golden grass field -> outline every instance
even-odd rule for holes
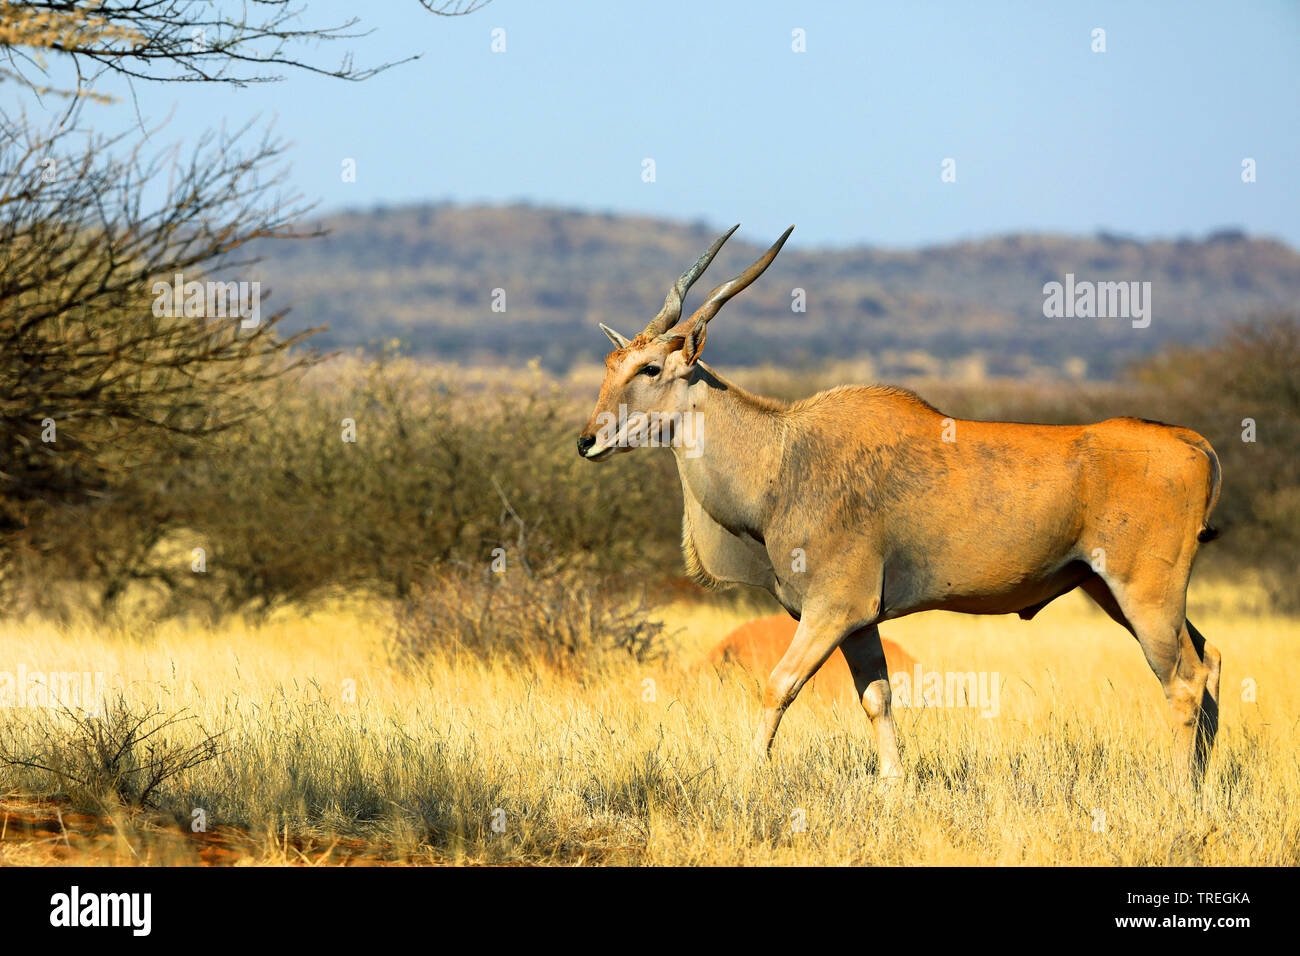
[[[193,808],[204,809],[209,832],[238,834],[236,860],[247,863],[345,862],[337,847],[368,846],[379,860],[423,863],[690,864],[1295,865],[1300,859],[1300,694],[1295,665],[1300,621],[1242,608],[1231,591],[1193,584],[1191,618],[1223,652],[1222,728],[1203,794],[1191,796],[1170,791],[1170,735],[1164,698],[1133,639],[1075,594],[1066,596],[1026,624],[1013,617],[970,617],[932,611],[881,628],[929,668],[998,673],[998,715],[990,719],[969,708],[898,709],[906,781],[892,788],[878,782],[869,725],[855,701],[800,697],[783,722],[770,765],[756,765],[748,749],[758,710],[758,683],[733,666],[719,671],[699,665],[706,648],[755,611],[743,604],[678,602],[666,609],[678,652],[652,665],[619,660],[596,672],[570,675],[451,654],[412,674],[391,667],[385,650],[391,619],[381,606],[357,603],[311,613],[282,612],[260,625],[59,626],[32,622],[0,626],[0,669],[100,671],[134,703],[198,715],[177,732],[224,731],[225,753],[167,784],[157,797],[161,813],[106,811],[100,840],[75,847],[65,831],[0,838],[0,865],[74,861],[113,864],[196,862],[185,848]],[[5,815],[19,815],[32,797],[59,797],[40,772],[0,769]],[[50,713],[10,707],[0,712],[0,732],[21,752],[36,721]],[[55,801],[52,816],[86,809]]]

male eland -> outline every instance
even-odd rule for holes
[[[887,668],[878,627],[881,622],[928,609],[1032,617],[1051,601],[1078,587],[1135,636],[1173,711],[1177,767],[1183,779],[1199,785],[1217,731],[1220,655],[1185,617],[1186,589],[1198,545],[1214,536],[1207,523],[1220,491],[1220,462],[1205,438],[1187,429],[1130,417],[1065,427],[952,419],[909,391],[887,386],[841,386],[790,404],[754,395],[724,378],[700,360],[710,321],[730,298],[756,280],[776,257],[793,226],[744,272],[714,289],[689,319],[681,320],[684,295],[734,231],[733,226],[676,281],[657,316],[633,340],[601,325],[614,344],[593,414],[577,441],[579,455],[594,462],[645,443],[674,449],[684,498],[683,547],[688,570],[705,587],[741,583],[766,588],[799,623],[793,639],[767,681],[755,749],[767,756],[783,714],[803,686],[839,646],[876,735],[882,777],[901,776]]]

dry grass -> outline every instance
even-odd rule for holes
[[[385,662],[390,619],[381,607],[358,605],[276,616],[261,626],[103,628],[25,623],[0,629],[0,670],[100,671],[142,709],[189,710],[208,731],[225,731],[224,753],[162,786],[155,801],[179,823],[204,808],[211,829],[240,827],[256,844],[247,860],[288,863],[290,842],[360,838],[396,858],[418,862],[709,864],[1285,864],[1300,863],[1300,690],[1295,667],[1296,619],[1230,609],[1231,594],[1194,590],[1193,621],[1223,652],[1222,730],[1205,791],[1197,798],[1169,792],[1170,736],[1163,697],[1132,638],[1071,595],[1030,622],[929,613],[887,625],[883,630],[931,669],[998,672],[998,715],[987,720],[968,707],[899,710],[907,781],[891,789],[878,782],[868,723],[854,702],[800,698],[787,716],[770,766],[754,766],[747,750],[758,708],[755,682],[734,669],[719,674],[696,665],[706,647],[742,618],[724,606],[677,604],[666,615],[681,647],[669,661],[621,664],[574,677],[463,657],[437,657],[415,673],[400,673]],[[120,812],[104,852],[109,862],[172,861],[147,840],[147,827]],[[0,791],[40,796],[55,790],[38,772],[1,770]],[[19,749],[31,744],[32,710],[0,710],[0,732]],[[0,842],[0,862],[31,862],[32,852]],[[1256,703],[1243,700],[1243,681],[1254,681]]]

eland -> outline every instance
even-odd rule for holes
[[[688,319],[681,319],[685,295],[737,227],[724,234],[673,284],[660,311],[634,339],[600,325],[613,344],[595,408],[576,443],[581,457],[594,462],[648,443],[673,447],[683,493],[682,547],[690,576],[708,588],[737,583],[766,588],[799,623],[788,648],[766,681],[754,750],[766,758],[786,708],[837,647],[842,650],[875,736],[882,778],[902,776],[880,623],[920,611],[938,609],[977,614],[1016,614],[1027,620],[1056,598],[1079,588],[1135,636],[1172,709],[1176,767],[1183,781],[1200,784],[1217,729],[1220,655],[1185,617],[1186,591],[1198,544],[1215,536],[1207,521],[1220,492],[1220,465],[1207,440],[1187,429],[1129,417],[1070,427],[953,419],[908,390],[886,386],[840,386],[791,404],[751,394],[700,360],[710,322],[728,300],[754,282],[777,256],[793,225],[750,268],[714,289]]]

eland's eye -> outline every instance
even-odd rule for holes
[[[639,374],[643,374],[652,377],[657,376],[661,370],[659,366],[652,364],[648,364],[640,369]]]

